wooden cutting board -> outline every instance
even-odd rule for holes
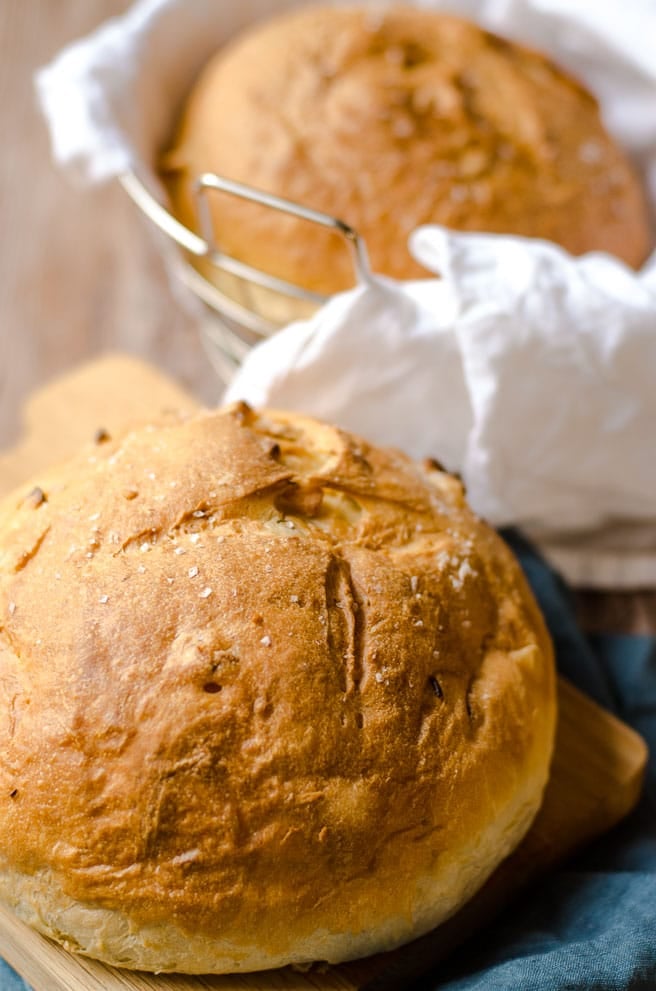
[[[0,954],[38,991],[200,991],[205,988],[226,991],[379,991],[404,988],[410,980],[435,965],[485,923],[490,921],[520,888],[590,840],[611,828],[633,808],[639,796],[647,757],[645,742],[632,730],[584,696],[562,678],[559,682],[559,723],[551,777],[540,812],[522,845],[500,866],[480,892],[455,917],[431,933],[394,952],[330,968],[302,973],[287,969],[251,975],[216,977],[159,976],[116,970],[74,955],[28,929],[8,911],[0,907]],[[23,440],[11,451],[0,457],[0,496],[50,464],[66,457],[101,428],[114,432],[167,408],[194,409],[195,400],[149,366],[122,356],[110,356],[78,370],[36,394],[27,407]]]

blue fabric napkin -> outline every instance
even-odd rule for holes
[[[656,991],[656,637],[602,636],[587,639],[578,628],[567,588],[523,539],[513,532],[503,534],[515,551],[539,601],[554,640],[560,672],[597,701],[638,730],[648,742],[652,753],[644,795],[637,810],[610,834],[595,843],[576,859],[535,885],[482,934],[476,937],[445,966],[416,984],[414,991],[640,991]],[[26,984],[0,960],[0,991],[30,991]]]

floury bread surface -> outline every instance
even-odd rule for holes
[[[407,251],[407,236],[419,225],[436,223],[458,230],[514,234],[549,239],[576,254],[602,249],[637,267],[648,255],[650,240],[646,199],[627,157],[605,131],[595,99],[576,81],[538,53],[495,36],[460,18],[402,5],[327,6],[311,4],[252,27],[209,61],[191,92],[169,150],[161,160],[173,210],[189,227],[199,227],[191,188],[202,172],[215,172],[337,216],[365,236],[374,270],[403,280],[427,275]],[[209,193],[216,240],[221,249],[265,271],[314,290],[332,292],[353,285],[353,263],[342,239],[306,222],[217,193]],[[214,279],[217,270],[207,267],[206,274]]]
[[[0,896],[23,918],[72,949],[118,965],[157,971],[218,972],[248,970],[314,960],[337,961],[391,948],[437,925],[465,901],[524,836],[539,805],[548,773],[555,723],[552,649],[539,613],[513,556],[498,536],[470,512],[457,479],[297,414],[258,413],[239,405],[150,426],[100,442],[5,500],[0,508]]]

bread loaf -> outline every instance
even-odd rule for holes
[[[118,439],[107,438],[3,501],[0,507],[0,897],[26,921],[71,949],[119,966],[159,971],[211,972],[244,971],[317,960],[338,961],[390,948],[429,930],[455,911],[524,836],[538,808],[548,773],[555,723],[553,658],[544,624],[518,565],[501,539],[468,510],[460,483],[430,463],[423,466],[312,419],[236,406],[145,427]]]
[[[576,254],[601,249],[637,267],[649,252],[646,198],[626,156],[604,129],[595,100],[580,84],[542,55],[489,33],[460,18],[410,7],[319,6],[312,4],[253,27],[210,59],[194,86],[162,164],[174,213],[190,227],[198,228],[191,184],[200,173],[212,171],[339,217],[365,237],[375,271],[404,280],[427,275],[407,251],[407,236],[419,225],[435,223],[459,230],[505,233],[550,239]],[[218,193],[209,193],[216,239],[222,250],[269,273],[326,294],[353,284],[353,263],[343,239],[311,224]],[[217,272],[205,264],[205,273],[215,279]]]

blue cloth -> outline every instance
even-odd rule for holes
[[[1,991],[30,991],[28,986],[5,962],[0,959],[0,987]]]
[[[587,849],[581,856],[539,883],[445,966],[416,984],[414,991],[640,991],[656,991],[656,637],[602,636],[586,639],[578,628],[568,592],[562,582],[518,535],[506,532],[505,536],[518,556],[542,608],[555,643],[559,670],[589,695],[635,728],[647,739],[652,753],[644,795],[638,808],[622,825]],[[0,991],[29,991],[26,985],[0,960]]]

